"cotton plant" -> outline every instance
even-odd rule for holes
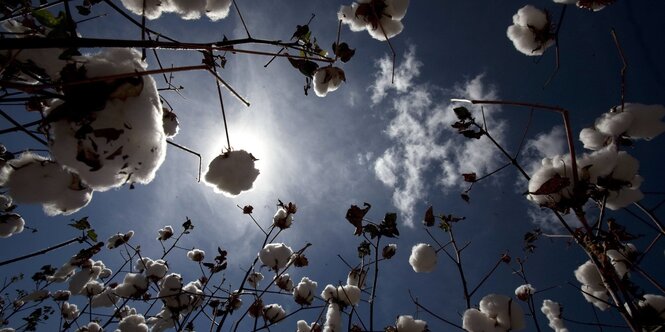
[[[180,128],[178,118],[175,112],[166,108],[163,108],[163,128],[166,138],[171,138],[175,137],[178,133]]]
[[[137,0],[121,0],[122,4],[129,10],[137,15],[145,15],[146,18],[153,20],[158,18],[164,13],[175,13],[183,19],[188,20],[198,19],[205,15],[211,20],[215,21],[226,18],[228,15],[232,0]]]
[[[83,182],[96,191],[104,191],[130,183],[147,184],[153,180],[157,170],[163,162],[166,154],[166,137],[164,133],[162,107],[154,79],[149,76],[138,76],[99,81],[62,87],[66,101],[59,100],[47,109],[45,121],[50,127],[50,150],[54,160],[68,169],[78,174]],[[137,50],[121,48],[117,49],[106,49],[96,54],[78,56],[75,63],[68,64],[62,71],[64,83],[94,78],[145,71],[148,64],[141,60],[141,53]]]
[[[366,31],[375,39],[382,41],[392,38],[402,32],[403,28],[402,20],[406,14],[407,9],[409,4],[409,0],[361,0],[348,6],[343,5],[338,12],[337,17],[353,31]]]
[[[468,309],[464,312],[463,319],[463,328],[470,332],[502,331],[515,330],[520,330],[525,327],[524,316],[524,312],[520,306],[508,296],[496,294],[489,294],[482,298],[479,305],[479,309],[474,308]]]
[[[0,185],[8,191],[8,195],[15,203],[36,204],[41,204],[45,213],[50,216],[63,214],[67,215],[77,212],[88,204],[92,199],[93,191],[80,177],[77,173],[70,171],[57,162],[30,152],[25,152],[15,159],[9,160],[0,171]]]
[[[241,192],[251,190],[254,182],[260,173],[255,167],[256,158],[250,153],[244,150],[232,150],[224,153],[218,156],[211,161],[204,176],[204,182],[208,185],[214,188],[215,192],[219,193],[223,193],[230,196],[238,196]]]
[[[554,44],[554,36],[552,32],[552,25],[548,13],[531,5],[526,5],[518,10],[518,11],[513,17],[513,25],[509,26],[507,30],[507,36],[513,43],[516,49],[522,53],[529,56],[535,56],[542,55],[545,50]]]

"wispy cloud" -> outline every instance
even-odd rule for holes
[[[413,225],[414,210],[431,190],[446,190],[462,188],[463,183],[460,174],[465,172],[488,173],[498,166],[499,159],[496,150],[486,138],[476,139],[465,139],[459,136],[451,125],[456,120],[449,97],[461,97],[475,99],[496,99],[497,95],[495,88],[486,84],[483,75],[479,75],[472,79],[456,85],[451,89],[443,89],[425,84],[415,84],[414,80],[419,76],[421,63],[416,57],[413,46],[404,56],[403,62],[396,69],[395,86],[388,86],[392,73],[389,66],[391,59],[386,56],[377,62],[379,68],[373,87],[373,101],[376,103],[386,98],[391,88],[397,92],[391,99],[394,116],[384,132],[394,144],[378,156],[374,163],[374,173],[381,182],[393,189],[392,204],[403,214],[406,225]],[[498,109],[486,108],[485,118],[495,139],[502,142],[507,125],[502,121],[495,119]]]

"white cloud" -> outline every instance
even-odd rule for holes
[[[537,135],[536,138],[526,141],[522,155],[522,165],[526,166],[526,170],[528,174],[531,174],[540,167],[542,158],[567,154],[567,149],[564,128],[561,126],[555,126],[548,132],[543,132]]]
[[[372,103],[377,104],[386,97],[389,90],[393,89],[398,92],[405,93],[412,85],[412,80],[420,74],[420,68],[422,64],[415,56],[415,47],[411,46],[408,51],[404,55],[402,61],[396,63],[394,82],[392,78],[393,68],[393,62],[391,57],[386,56],[380,59],[375,63],[379,70],[375,75],[375,81],[370,88],[372,92]]]
[[[481,175],[493,171],[498,165],[500,160],[495,147],[484,137],[478,140],[462,138],[451,125],[456,119],[452,109],[453,105],[448,102],[448,97],[461,97],[473,99],[497,99],[495,88],[485,85],[482,75],[457,85],[444,96],[438,96],[441,89],[427,85],[414,85],[413,80],[419,76],[421,63],[415,56],[415,51],[412,47],[406,54],[404,63],[396,70],[396,82],[400,83],[390,86],[390,61],[387,56],[379,60],[379,69],[373,89],[375,101],[384,99],[391,87],[399,93],[392,100],[394,115],[384,133],[395,143],[379,155],[374,163],[374,172],[378,179],[387,186],[393,188],[392,204],[403,214],[406,225],[413,225],[414,209],[418,203],[427,196],[427,192],[437,187],[444,190],[458,189],[464,186],[460,173],[475,172]],[[502,121],[495,120],[497,109],[487,106],[485,113],[490,133],[501,143],[507,125]],[[428,178],[433,171],[436,175],[435,181]]]

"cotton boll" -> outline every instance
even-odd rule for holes
[[[380,10],[379,6],[371,6],[368,1],[360,1],[349,6],[341,6],[337,15],[339,20],[348,25],[352,31],[358,31],[367,30],[370,35],[377,40],[384,41],[397,35],[403,30],[403,26],[401,22],[406,13],[409,2],[408,0],[385,0],[386,7],[379,12],[372,13],[369,11]],[[362,6],[366,7],[360,11],[360,16],[358,8]],[[377,22],[376,18],[379,18]]]
[[[541,308],[541,312],[546,315],[549,322],[549,326],[556,332],[568,332],[568,329],[565,327],[563,319],[561,319],[561,306],[556,302],[555,302],[548,299],[544,300]]]
[[[594,128],[585,128],[581,130],[579,137],[580,140],[583,144],[585,149],[594,150],[598,150],[609,144],[610,140],[610,137],[598,131]]]
[[[85,284],[81,292],[81,294],[87,297],[91,298],[102,293],[104,290],[104,286],[101,282],[94,280],[92,280]]]
[[[148,280],[145,276],[141,274],[131,273],[127,273],[124,278],[123,284],[118,285],[115,289],[115,293],[119,296],[126,298],[137,298],[143,295],[148,289]]]
[[[351,30],[355,32],[362,31],[366,29],[366,22],[360,18],[355,15],[358,5],[357,3],[354,3],[350,6],[341,6],[338,12],[337,17],[338,15],[338,20],[342,20],[342,23],[347,24]]]
[[[325,97],[328,92],[334,91],[341,85],[342,81],[345,81],[345,76],[344,71],[339,68],[335,67],[324,67],[317,70],[313,77],[314,89],[317,96],[321,97]]]
[[[341,319],[341,312],[338,304],[334,303],[329,303],[326,314],[326,320],[323,331],[326,332],[342,332]]]
[[[578,173],[581,174],[585,173],[590,178],[586,179],[592,183],[597,183],[599,177],[605,177],[611,174],[616,167],[619,158],[619,154],[616,149],[616,146],[611,145],[602,149],[595,151],[590,154],[582,156],[577,158]]]
[[[616,166],[612,172],[612,178],[615,179],[625,181],[632,181],[637,174],[639,167],[639,161],[624,151],[619,151],[617,157]]]
[[[166,138],[172,138],[176,136],[179,130],[179,124],[176,113],[164,108],[163,109],[163,128]]]
[[[23,303],[27,302],[36,301],[41,301],[49,297],[50,295],[49,291],[45,289],[40,289],[42,290],[37,290],[30,293],[18,299],[19,302],[23,302]]]
[[[174,233],[173,230],[172,226],[168,225],[170,226],[166,226],[158,231],[159,237],[156,239],[160,241],[165,241],[172,237]]]
[[[187,257],[191,260],[195,262],[200,262],[204,259],[205,255],[205,251],[198,249],[194,249],[187,252]]]
[[[273,324],[285,318],[286,314],[285,310],[278,304],[272,304],[265,306],[263,309],[263,317],[272,324]]]
[[[397,331],[402,332],[421,332],[428,331],[426,322],[422,320],[415,320],[412,316],[408,315],[399,316],[396,322]]]
[[[131,78],[120,79],[104,83],[96,82],[92,86],[78,85],[76,89],[70,88],[69,98],[77,97],[77,102],[61,103],[54,104],[47,112],[47,118],[50,122],[52,140],[50,148],[55,160],[79,174],[82,180],[95,190],[102,191],[121,186],[126,183],[150,183],[164,160],[166,151],[166,141],[163,129],[162,108],[154,80],[149,75]],[[106,49],[98,54],[76,57],[77,63],[81,63],[88,78],[144,71],[147,65],[141,59],[141,53],[132,49]],[[95,103],[103,103],[103,109],[85,109],[89,107],[95,107],[92,102],[83,100],[73,93],[83,93],[92,88],[98,90],[113,89],[105,101],[96,100]],[[97,97],[106,96],[102,93]]]
[[[633,138],[637,138],[649,140],[659,135],[665,131],[665,122],[662,121],[665,114],[665,106],[661,105],[648,105],[628,103],[624,105],[624,111],[633,115],[633,120],[626,132],[627,135]]]
[[[616,272],[619,278],[623,278],[629,271],[629,266],[630,262],[628,260],[623,254],[616,250],[612,249],[607,250],[606,254],[610,260],[611,264],[613,265]]]
[[[148,332],[149,328],[147,324],[143,315],[139,314],[134,314],[123,318],[118,325],[116,332]]]
[[[586,300],[602,310],[606,310],[609,306],[605,302],[609,299],[609,295],[605,288],[598,270],[590,259],[576,269],[574,273],[576,278],[582,285],[581,287],[582,293]]]
[[[524,320],[524,315],[523,311],[519,305],[509,297],[507,296],[496,294],[489,294],[481,299],[479,306],[481,312],[496,320],[497,324],[505,330],[518,330],[523,329],[525,325]]]
[[[69,321],[69,320],[73,320],[77,317],[78,317],[79,312],[78,308],[76,304],[71,304],[67,302],[63,302],[60,307],[61,311],[62,318]]]
[[[19,158],[11,160],[8,167],[4,167],[0,176],[0,185],[7,188],[11,197],[18,203],[36,204],[42,204],[45,213],[52,216],[61,214],[68,215],[74,213],[87,205],[91,200],[93,191],[82,181],[78,175],[66,170],[59,164],[44,157],[29,152],[21,154]]]
[[[205,11],[207,4],[206,0],[169,0],[172,4],[174,11],[180,15],[184,20],[199,19],[202,13]]]
[[[368,270],[364,269],[361,270],[360,268],[354,268],[354,269],[350,271],[347,277],[347,284],[356,286],[360,288],[364,288],[365,286]]]
[[[612,210],[618,210],[623,208],[635,202],[639,201],[644,198],[644,194],[638,189],[623,189],[619,191],[611,191],[606,201],[606,207]]]
[[[292,225],[293,219],[293,214],[288,212],[284,207],[279,207],[277,211],[273,217],[273,225],[281,229],[285,229],[290,227]]]
[[[230,7],[233,1],[229,0],[207,0],[205,11],[207,16],[213,21],[215,21],[226,18],[228,16]]]
[[[24,228],[25,222],[21,216],[15,213],[6,214],[0,215],[0,238],[6,238],[11,236],[22,232]]]
[[[92,321],[86,325],[82,326],[78,329],[77,328],[76,332],[103,332],[103,327],[96,322]],[[142,332],[144,331],[140,331],[138,332]]]
[[[352,285],[345,285],[343,286],[338,286],[337,291],[337,299],[347,305],[351,305],[353,306],[357,305],[360,301],[361,294],[361,290],[357,287]]]
[[[409,262],[415,272],[420,273],[427,273],[431,272],[435,269],[437,261],[437,257],[436,252],[434,248],[428,244],[424,243],[420,243],[412,247],[412,251],[409,260]]]
[[[156,315],[147,319],[146,322],[151,328],[151,332],[158,332],[165,331],[175,326],[174,317],[179,320],[180,315],[172,313],[170,309],[164,306],[161,311]]]
[[[489,317],[485,314],[474,308],[465,310],[463,317],[463,327],[466,331],[473,332],[504,332],[506,330],[497,325],[495,320]]]
[[[384,41],[392,38],[401,33],[404,27],[401,21],[392,19],[388,17],[384,16],[379,20],[380,24],[377,29],[367,28],[368,33],[375,39],[380,41]]]
[[[320,325],[319,325],[315,322],[314,322],[310,325],[307,324],[307,322],[303,320],[299,320],[297,323],[297,331],[295,332],[306,332],[319,331],[321,330]]]
[[[316,291],[317,282],[313,281],[306,277],[303,277],[293,290],[293,296],[296,303],[302,305],[311,305],[314,299],[314,295]]]
[[[606,135],[611,136],[618,136],[626,132],[630,126],[634,119],[634,115],[628,112],[613,111],[605,113],[600,117],[596,119],[595,126],[598,131]]]
[[[293,292],[293,282],[288,273],[286,273],[279,276],[276,276],[274,280],[276,285],[282,290],[289,292]]]
[[[259,258],[263,264],[275,271],[277,271],[284,268],[288,262],[293,252],[291,248],[282,243],[272,243],[266,245],[259,253]]]
[[[409,4],[409,0],[386,0],[386,4],[387,6],[385,10],[385,14],[390,15],[393,20],[399,20],[403,19],[406,13]]]
[[[258,288],[259,284],[260,281],[264,279],[264,276],[259,272],[253,272],[248,276],[247,281],[254,289]]]
[[[515,294],[518,298],[519,299],[523,301],[526,301],[535,293],[536,289],[530,284],[525,284],[520,286],[515,289]]]
[[[513,43],[516,49],[526,55],[532,56],[541,55],[549,47],[555,43],[553,37],[550,32],[551,26],[549,19],[546,13],[535,7],[530,5],[526,5],[518,10],[518,11],[513,17],[513,25],[509,26],[507,30],[507,36]]]
[[[144,9],[144,0],[121,0],[122,4],[130,11],[138,15],[142,15],[142,13],[145,13],[146,18],[152,20],[160,17],[163,12],[168,12],[170,8],[169,5],[170,0],[145,0],[145,12]]]
[[[324,289],[321,294],[321,296],[323,300],[328,301],[332,299],[336,299],[337,295],[337,289],[334,285],[328,284]]]
[[[103,292],[93,297],[91,301],[91,308],[106,307],[114,307],[117,302],[118,302],[119,298],[115,293],[112,287],[106,287]]]
[[[526,198],[541,206],[554,206],[563,198],[570,198],[572,190],[572,184],[570,180],[572,173],[570,158],[569,156],[556,156],[552,158],[544,158],[541,163],[543,165],[534,173],[529,181],[528,190],[530,193]],[[552,180],[561,182],[561,190],[545,194],[534,194],[547,182]],[[568,185],[563,185],[566,181],[567,177]],[[559,180],[555,178],[560,178]]]
[[[255,168],[255,159],[253,155],[243,150],[237,150],[224,153],[212,160],[204,176],[204,182],[215,189],[215,192],[228,194],[234,197],[244,191],[250,190],[254,182],[259,174],[259,170]]]
[[[651,307],[654,311],[658,313],[661,319],[665,319],[665,297],[660,295],[648,294],[643,295],[644,300],[639,302],[640,307]]]
[[[12,205],[12,201],[11,197],[5,195],[1,195],[0,193],[0,211],[5,211],[11,207]]]

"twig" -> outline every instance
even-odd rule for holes
[[[611,33],[612,37],[617,49],[621,60],[623,65],[620,72],[621,78],[621,111],[625,110],[624,109],[625,101],[625,88],[626,84],[625,79],[627,68],[628,68],[628,64],[621,46],[614,28],[612,28]]]
[[[11,122],[14,126],[20,128],[18,129],[22,131],[35,140],[43,145],[48,147],[48,143],[46,141],[34,134],[30,131],[24,127],[10,116],[4,112],[5,111],[0,110],[0,116],[4,117],[7,121]]]
[[[198,175],[197,181],[199,182],[201,181],[202,167],[202,158],[200,154],[201,153],[199,153],[181,145],[169,140],[167,140],[167,143],[180,149],[187,152],[197,156],[199,160]]]
[[[21,256],[11,259],[0,262],[0,266],[8,265],[9,264],[27,259],[33,257],[41,255],[57,249],[71,244],[77,242],[82,244],[85,240],[85,236],[80,236],[82,237],[77,237],[52,246],[26,255]]]
[[[235,0],[233,0],[233,4],[238,14],[242,24],[246,32],[248,38],[251,38],[251,35],[247,27],[243,17],[239,8]]]

